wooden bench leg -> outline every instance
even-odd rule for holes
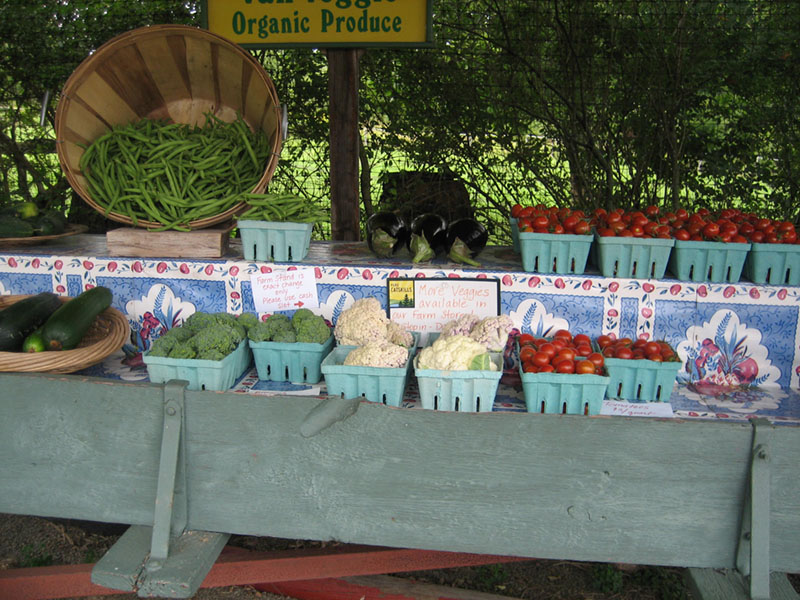
[[[687,583],[696,600],[750,600],[749,583],[737,570],[687,568],[686,573]],[[800,600],[799,596],[785,574],[772,572],[770,576],[770,600]]]

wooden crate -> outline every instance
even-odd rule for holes
[[[108,231],[106,235],[107,246],[110,254],[116,256],[143,257],[198,258],[220,258],[226,254],[229,247],[230,233],[236,224],[232,221],[212,227],[185,232],[177,231],[148,231],[140,228],[124,227]]]

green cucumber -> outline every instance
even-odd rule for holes
[[[67,301],[50,316],[41,328],[41,333],[45,346],[49,350],[67,350],[75,348],[84,336],[92,323],[98,315],[110,306],[113,298],[112,293],[109,289],[103,286],[96,286]]]
[[[43,292],[20,300],[0,311],[0,351],[19,351],[26,337],[43,324],[55,311],[61,307],[62,303],[58,296],[51,292]]]
[[[41,334],[41,329],[38,329],[26,337],[22,345],[22,351],[28,353],[41,352],[47,350]]]

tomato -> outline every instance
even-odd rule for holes
[[[654,341],[646,343],[644,348],[645,354],[652,354],[659,353],[660,355],[661,349],[661,345]]]
[[[578,360],[575,364],[575,372],[579,374],[596,374],[596,365],[592,362],[588,360]]]
[[[538,215],[540,216],[535,216],[532,220],[532,224],[534,228],[547,228],[549,224],[549,218],[543,215]]]
[[[659,351],[656,353],[651,353],[653,354],[647,353],[645,354],[645,358],[654,362],[663,362],[663,358]]]
[[[632,359],[634,356],[634,352],[629,347],[625,346],[618,346],[614,351],[613,358],[624,359]]]
[[[716,237],[720,234],[720,226],[714,222],[710,222],[703,227],[702,233],[704,237],[708,239],[712,239]]]
[[[529,360],[530,363],[539,368],[545,365],[550,363],[550,356],[540,351],[536,351]]]
[[[527,345],[520,348],[519,355],[519,360],[522,362],[530,361],[537,352],[537,350],[531,345]]]
[[[562,223],[566,231],[573,231],[575,226],[581,219],[575,214],[571,214],[564,219]]]
[[[555,345],[551,342],[547,342],[539,346],[539,351],[546,354],[550,358],[554,357],[558,351]]]
[[[574,361],[577,355],[575,349],[569,348],[565,348],[561,350],[553,357],[551,361],[554,365],[563,360],[570,360]]]
[[[510,214],[512,218],[518,218],[519,215],[523,208],[520,204],[514,204],[511,209]]]
[[[571,360],[562,360],[559,362],[554,364],[555,372],[560,373],[565,373],[569,374],[574,373],[576,368],[575,361]]]
[[[575,349],[576,355],[584,358],[589,356],[593,351],[593,347],[588,343],[583,344],[576,344]]]
[[[681,228],[673,231],[672,235],[676,240],[687,241],[690,237],[690,233],[685,229]]]
[[[591,345],[591,340],[589,336],[582,333],[573,335],[573,342],[576,347],[583,344]]]
[[[524,363],[523,366],[523,372],[526,373],[535,373],[539,372],[539,368],[533,364],[531,363]]]
[[[572,333],[565,329],[558,329],[553,335],[554,338],[559,339],[563,339],[570,342],[573,338]]]
[[[521,333],[518,338],[518,342],[520,346],[529,345],[533,344],[535,339],[533,335],[528,333]]]
[[[555,369],[553,365],[548,363],[540,368],[539,372],[544,373],[551,373],[555,372]]]
[[[576,224],[573,229],[573,233],[579,235],[584,235],[588,233],[590,229],[590,226],[588,222],[584,220],[579,220]]]
[[[601,349],[605,348],[613,343],[613,339],[607,335],[601,335],[596,338],[596,343]]]
[[[613,237],[617,234],[616,233],[613,229],[607,227],[605,228],[601,228],[597,230],[598,235],[602,237]]]
[[[601,369],[604,365],[605,361],[604,355],[598,352],[593,352],[587,356],[587,360],[593,363],[597,369]]]

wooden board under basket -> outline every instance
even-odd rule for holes
[[[138,228],[124,227],[111,230],[106,233],[107,245],[109,253],[116,256],[143,257],[198,258],[219,258],[225,255],[228,250],[231,230],[235,227],[235,222],[231,221],[213,227],[189,231],[149,231]]]

